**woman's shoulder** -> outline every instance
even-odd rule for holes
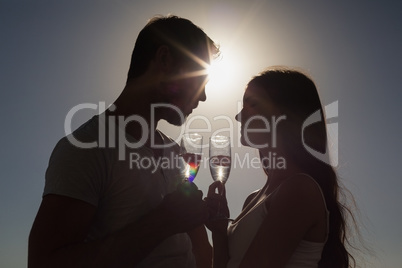
[[[250,194],[249,195],[246,199],[243,206],[243,211],[249,203],[256,197],[261,190],[262,189],[259,189],[255,191]]]
[[[318,183],[309,174],[299,173],[290,177],[283,182],[278,188],[277,192],[273,198],[281,200],[285,199],[289,202],[296,204],[303,205],[307,204],[312,206],[316,206],[319,200],[323,198],[321,189]]]
[[[313,177],[305,173],[298,173],[288,178],[281,184],[279,188],[296,191],[300,192],[301,191],[313,192],[321,190],[319,185]]]

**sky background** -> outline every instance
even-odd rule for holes
[[[257,151],[238,146],[239,124],[233,119],[239,108],[246,83],[255,74],[272,65],[285,65],[304,68],[317,83],[324,106],[338,100],[338,171],[342,181],[354,195],[361,217],[362,233],[367,245],[373,248],[375,256],[367,256],[361,267],[402,267],[402,195],[402,183],[399,168],[402,163],[401,119],[402,2],[398,1],[239,1],[169,1],[90,0],[78,1],[44,1],[0,0],[0,56],[1,144],[0,159],[2,174],[0,184],[0,267],[26,267],[28,235],[39,206],[44,185],[44,176],[52,149],[60,138],[65,135],[64,121],[71,108],[81,103],[112,104],[123,88],[135,39],[149,18],[156,14],[174,14],[190,19],[221,45],[222,57],[219,63],[227,71],[211,77],[207,89],[207,101],[200,104],[189,119],[194,118],[186,127],[206,129],[207,125],[196,117],[205,116],[211,123],[211,129],[203,134],[206,139],[215,131],[225,128],[233,129],[233,156],[257,158]],[[233,167],[227,185],[227,194],[232,217],[237,216],[247,195],[265,184],[265,178],[261,169]],[[208,168],[202,165],[195,181],[204,194],[212,181]],[[99,111],[87,109],[79,112],[73,117],[73,128],[78,126]],[[162,122],[158,127],[176,140],[181,129]],[[216,116],[225,116],[231,120],[220,119]]]

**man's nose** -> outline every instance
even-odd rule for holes
[[[200,99],[198,100],[203,102],[206,101],[206,97],[207,99],[205,91],[205,87],[203,88],[202,88],[198,99]]]

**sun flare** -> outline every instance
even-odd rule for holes
[[[210,87],[214,87],[219,88],[226,87],[234,82],[239,73],[238,74],[237,66],[236,62],[232,59],[235,59],[229,55],[231,54],[225,52],[224,56],[221,57],[212,62],[208,69],[209,80],[208,84]]]

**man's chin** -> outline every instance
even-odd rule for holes
[[[175,126],[182,126],[185,122],[187,118],[187,116],[183,117],[179,116],[174,116],[172,117],[164,119],[169,123]]]

